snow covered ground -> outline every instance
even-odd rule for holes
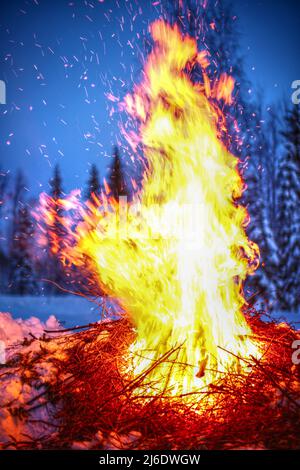
[[[29,318],[25,320],[21,319],[14,319],[10,313],[0,313],[0,343],[5,344],[5,346],[10,346],[14,344],[22,342],[24,338],[32,339],[32,337],[38,338],[43,336],[45,330],[49,330],[55,331],[60,329],[61,327],[53,315],[50,316],[45,323],[40,321],[38,318],[34,317]],[[2,362],[0,356],[0,364]]]
[[[24,320],[19,319],[15,320],[9,313],[0,313],[0,367],[2,363],[0,386],[0,450],[10,442],[41,437],[45,434],[49,435],[55,428],[52,416],[56,409],[51,403],[45,401],[43,395],[48,389],[43,385],[50,382],[57,375],[57,371],[52,360],[56,357],[60,358],[64,351],[57,348],[56,339],[50,342],[45,341],[44,330],[58,330],[60,326],[53,315],[44,323],[34,317]],[[13,357],[26,358],[25,364],[32,361],[32,367],[24,368],[9,366],[7,361]],[[31,419],[23,419],[28,416],[20,411],[26,406]],[[39,355],[42,357],[40,361],[36,359]],[[33,337],[42,339],[33,341]],[[23,343],[24,338],[30,340]],[[14,448],[13,444],[10,448]]]
[[[300,311],[298,312],[293,312],[271,311],[270,316],[279,322],[285,321],[294,326],[295,329],[300,329]]]
[[[58,321],[67,327],[82,325],[98,321],[102,318],[102,314],[101,299],[98,299],[97,304],[84,298],[75,295],[61,296],[47,296],[43,297],[31,296],[2,296],[0,298],[0,312],[9,312],[15,318],[27,319],[31,317],[36,317],[43,322],[46,322],[51,315],[54,315]],[[115,308],[112,302],[106,303],[106,307],[113,316],[115,312]]]
[[[266,321],[270,320],[274,320],[278,323],[285,322],[291,325],[298,330],[300,329],[300,311],[290,312],[282,311],[274,306],[274,308],[268,311],[268,307],[262,303],[258,302],[253,307],[259,312],[266,312],[266,315],[262,314],[262,319]]]
[[[88,324],[101,320],[103,312],[101,305],[101,299],[97,299],[97,303],[75,295],[59,296],[6,296],[0,295],[0,312],[7,312],[11,314],[13,318],[20,318],[24,320],[34,317],[45,323],[52,314],[64,327],[70,327]],[[278,321],[287,321],[292,324],[298,329],[300,329],[300,312],[292,313],[273,311],[269,315]],[[111,317],[114,317],[116,313],[120,310],[115,303],[106,301],[105,305]]]
[[[55,317],[55,321],[59,322],[64,327],[71,327],[83,325],[99,321],[103,318],[103,313],[102,298],[97,299],[96,303],[85,298],[74,295],[60,296],[10,296],[0,295],[0,312],[9,313],[15,319],[26,320],[24,328],[28,329],[30,325],[33,329],[40,321],[43,327],[50,317]],[[269,316],[279,322],[286,321],[291,324],[297,329],[300,329],[300,312],[290,313],[278,311],[272,311]],[[120,310],[116,302],[105,300],[105,307],[109,317],[114,318]],[[39,330],[43,331],[41,325]]]
[[[11,440],[11,436],[18,441],[35,438],[53,433],[55,429],[53,415],[57,410],[57,406],[45,401],[44,393],[47,389],[47,385],[52,383],[53,377],[57,376],[54,358],[61,360],[64,354],[63,346],[58,346],[63,339],[62,334],[49,333],[45,334],[45,330],[56,331],[62,328],[61,323],[66,327],[86,324],[100,320],[103,313],[103,308],[99,299],[97,304],[76,296],[39,297],[0,296],[0,363],[1,369],[0,392],[0,450],[8,445]],[[27,370],[21,370],[13,365],[8,365],[8,361],[15,356],[26,358],[25,363],[32,362],[32,367]],[[109,316],[114,317],[117,308],[113,302],[106,302],[106,307],[109,311]],[[25,419],[19,410],[26,406],[29,418]],[[49,343],[44,336],[55,338]],[[28,340],[24,343],[24,337]],[[8,448],[14,448],[13,444]]]

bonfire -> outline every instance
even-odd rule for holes
[[[121,448],[150,449],[298,448],[300,437],[296,430],[300,426],[299,371],[292,361],[292,344],[300,335],[288,325],[262,321],[260,312],[255,311],[246,301],[243,290],[244,281],[258,268],[259,249],[247,236],[246,229],[249,219],[246,208],[239,202],[245,185],[238,169],[238,159],[229,152],[221,138],[227,130],[221,103],[231,103],[235,80],[225,74],[211,82],[206,72],[209,63],[207,55],[197,49],[196,41],[188,36],[183,37],[177,27],[158,20],[150,26],[154,46],[144,66],[143,79],[120,105],[120,111],[127,113],[129,126],[122,129],[136,159],[140,159],[144,167],[142,186],[130,201],[112,199],[108,185],[100,196],[94,195],[92,202],[82,203],[78,191],[58,201],[64,211],[60,221],[65,231],[65,244],[57,252],[64,267],[75,266],[88,271],[87,275],[97,281],[99,292],[116,299],[120,308],[119,318],[69,331],[48,332],[54,338],[33,339],[21,356],[15,350],[2,373],[6,376],[13,374],[22,366],[24,382],[38,392],[20,406],[17,399],[3,405],[12,416],[27,419],[31,426],[44,424],[43,435],[31,432],[30,438],[23,434],[2,444],[6,448]],[[43,227],[47,221],[47,236],[51,235],[51,197],[43,193],[36,216]],[[195,66],[202,68],[203,83],[192,83],[191,72]],[[45,407],[49,409],[43,418],[30,418],[36,410]],[[43,379],[38,378],[41,368],[47,371]],[[7,418],[7,427],[15,425]]]

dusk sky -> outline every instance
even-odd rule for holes
[[[149,23],[160,16],[165,1],[143,0],[88,0],[84,1],[17,0],[1,3],[0,22],[0,79],[5,81],[7,89],[7,105],[0,105],[0,168],[13,176],[19,167],[24,172],[32,196],[46,189],[55,164],[59,163],[62,170],[65,191],[84,185],[91,164],[96,163],[103,178],[109,163],[112,146],[118,142],[119,135],[118,124],[123,117],[118,112],[117,103],[109,99],[110,95],[121,98],[131,89],[141,67],[138,51],[143,51],[143,38],[147,32]],[[241,33],[240,39],[246,65],[246,71],[255,88],[262,87],[267,104],[290,96],[292,80],[300,79],[300,67],[298,56],[300,45],[300,20],[298,0],[235,0],[234,4]]]

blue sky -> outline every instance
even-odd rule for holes
[[[14,175],[19,167],[25,173],[30,194],[35,195],[47,188],[55,163],[59,163],[63,173],[65,191],[84,185],[91,164],[96,162],[103,178],[108,167],[112,147],[119,139],[118,123],[122,117],[117,112],[117,105],[108,99],[109,94],[121,97],[131,89],[140,69],[140,56],[139,51],[143,50],[143,38],[151,21],[159,15],[162,1],[144,0],[79,0],[16,0],[1,4],[0,27],[0,79],[7,83],[7,105],[0,105],[0,167]],[[298,2],[290,0],[235,0],[234,3],[241,33],[240,40],[246,64],[246,72],[256,88],[260,85],[269,103],[291,94],[290,86],[292,81],[300,78],[300,66],[297,58],[300,47],[300,19]]]

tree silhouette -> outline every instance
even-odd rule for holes
[[[282,310],[296,310],[300,304],[300,286],[299,282],[300,276],[300,114],[299,107],[295,105],[291,110],[286,113],[285,120],[286,128],[282,134],[285,140],[285,151],[282,157],[278,173],[278,217],[277,221],[278,233],[278,240],[280,252],[280,280],[278,294]]]
[[[0,222],[1,220],[0,227],[0,282],[0,291],[4,291],[7,287],[8,283],[9,265],[9,261],[8,252],[5,239],[4,233],[6,228],[4,223],[5,219],[5,213],[8,213],[8,209],[7,205],[8,199],[8,193],[7,189],[9,178],[7,173],[0,168]]]
[[[97,168],[95,164],[94,163],[91,167],[90,172],[86,193],[85,195],[87,199],[90,199],[93,193],[97,195],[100,191],[99,173]]]
[[[10,253],[12,252],[15,235],[18,229],[18,214],[19,208],[23,206],[24,202],[25,181],[23,173],[20,171],[18,171],[14,181],[14,186],[12,191],[11,200],[11,227],[9,239],[10,244],[9,249]]]
[[[248,228],[248,233],[251,239],[258,244],[260,251],[260,266],[253,276],[250,276],[247,282],[247,287],[251,289],[251,293],[259,294],[258,298],[263,300],[271,306],[276,300],[277,289],[278,257],[278,251],[274,232],[271,225],[269,201],[268,196],[269,190],[266,178],[266,168],[265,161],[268,156],[269,139],[267,133],[268,127],[264,122],[262,108],[257,104],[257,113],[255,114],[256,130],[252,143],[251,152],[254,156],[257,163],[256,171],[252,171],[248,176],[247,184],[251,184],[252,191],[251,212],[252,222]]]
[[[65,274],[60,260],[61,252],[63,247],[65,231],[63,224],[62,225],[63,209],[60,200],[63,196],[62,181],[60,170],[57,164],[54,169],[54,172],[49,184],[51,189],[50,193],[52,198],[50,203],[49,212],[51,213],[52,219],[51,230],[48,235],[48,254],[47,252],[48,261],[46,271],[47,278],[56,284],[50,288],[50,292],[55,292],[62,293],[55,285],[62,287],[65,280]]]
[[[53,176],[50,181],[51,193],[51,197],[52,195],[53,199],[57,200],[61,197],[63,193],[62,186],[62,180],[59,167],[57,164],[54,168],[54,171]]]
[[[34,230],[30,213],[26,205],[18,209],[16,219],[16,227],[12,244],[11,259],[11,277],[10,282],[11,286],[10,291],[13,293],[22,295],[35,293],[36,287],[34,276],[34,272],[32,264],[32,245]]]
[[[129,192],[126,184],[126,180],[124,171],[120,155],[119,150],[115,145],[113,153],[113,161],[110,170],[108,179],[108,183],[110,190],[110,194],[114,199],[118,200],[121,196],[125,197],[129,197]]]

